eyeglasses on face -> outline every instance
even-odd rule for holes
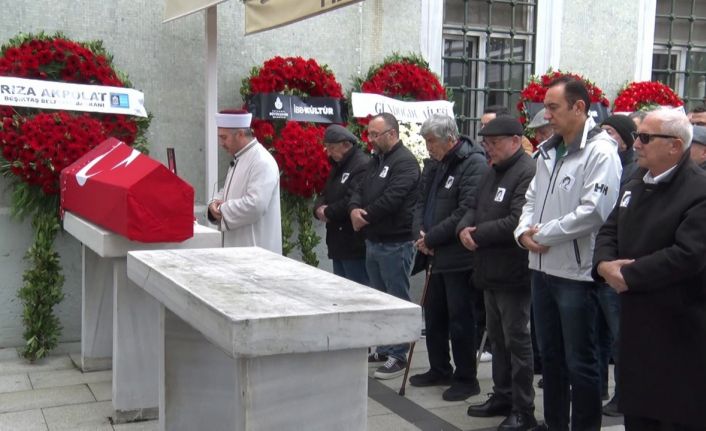
[[[391,128],[379,133],[375,132],[368,132],[368,137],[372,139],[376,139],[380,137],[393,130]]]
[[[631,132],[631,136],[636,140],[639,139],[644,144],[649,144],[652,139],[657,138],[667,138],[676,139],[676,136],[661,134],[652,134],[641,132],[640,133],[636,132]]]

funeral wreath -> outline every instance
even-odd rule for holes
[[[449,95],[437,76],[430,70],[427,62],[421,57],[414,54],[404,55],[394,54],[384,59],[382,63],[372,66],[368,71],[365,77],[354,78],[352,92],[371,93],[406,101],[424,101],[445,100],[449,99]],[[421,124],[400,122],[400,139],[412,152],[420,163],[428,156],[424,139],[419,134]],[[349,123],[349,128],[368,145],[367,149],[371,150],[366,127],[371,118],[359,118]],[[350,106],[349,112],[354,111]]]
[[[610,107],[610,102],[605,96],[602,90],[592,82],[579,74],[568,72],[564,72],[560,70],[554,71],[550,69],[547,73],[541,76],[532,75],[527,84],[521,92],[519,100],[516,106],[519,113],[520,122],[525,125],[531,121],[529,107],[530,103],[543,103],[545,95],[550,84],[556,79],[566,76],[582,81],[588,90],[590,102],[600,104],[606,107]],[[534,134],[533,130],[527,129],[526,134],[530,139],[534,140]]]
[[[640,110],[649,110],[659,106],[665,106],[678,107],[683,105],[683,101],[678,96],[670,87],[660,82],[644,81],[646,82],[632,82],[624,86],[618,93],[614,103],[614,112],[632,112]]]
[[[258,140],[272,152],[281,172],[281,187],[283,191],[281,198],[282,218],[283,254],[287,255],[296,248],[300,250],[303,262],[318,267],[318,261],[314,249],[320,240],[313,227],[311,209],[316,195],[322,191],[330,169],[328,159],[323,146],[323,135],[328,124],[290,121],[283,119],[253,119],[252,127]],[[301,57],[282,57],[278,56],[264,62],[262,66],[254,67],[248,77],[243,78],[240,93],[247,106],[254,96],[261,93],[275,93],[303,97],[327,97],[341,99],[343,95],[341,86],[327,66],[318,64],[314,59],[305,59]],[[295,222],[298,228],[297,238],[293,239]]]
[[[4,90],[18,99],[1,99],[8,105],[0,105],[0,173],[8,179],[12,189],[11,214],[19,220],[31,215],[34,232],[34,241],[25,255],[28,264],[19,293],[23,306],[24,337],[26,341],[22,356],[32,361],[42,358],[57,344],[61,331],[59,319],[53,314],[53,307],[63,299],[62,287],[64,279],[58,254],[54,249],[54,241],[60,230],[59,205],[59,175],[62,170],[108,137],[113,136],[142,151],[146,150],[145,132],[151,119],[120,115],[45,109],[10,105],[11,101],[36,96],[31,91],[8,86]],[[105,50],[101,41],[77,42],[70,40],[60,33],[50,35],[41,34],[19,34],[0,47],[0,76],[112,87],[132,87],[127,77],[113,67],[111,55]]]

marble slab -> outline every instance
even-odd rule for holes
[[[211,342],[233,357],[246,357],[339,350],[416,341],[421,331],[421,310],[419,306],[257,247],[212,249],[183,250],[129,251],[127,259],[128,277],[178,316],[203,334]]]
[[[112,257],[125,257],[128,251],[135,250],[147,250],[181,248],[194,248],[213,247],[214,241],[222,245],[222,232],[206,226],[194,224],[194,237],[179,243],[146,243],[131,241],[123,236],[100,227],[70,212],[66,212],[64,216],[64,229],[82,243],[92,250],[101,257],[107,258]]]

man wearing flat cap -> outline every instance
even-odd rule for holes
[[[693,161],[702,169],[706,170],[706,126],[693,125],[693,133],[692,144],[690,147],[690,156]]]
[[[481,181],[475,203],[457,225],[458,236],[464,246],[474,252],[473,267],[473,280],[476,287],[483,290],[486,314],[486,326],[493,349],[492,366],[493,392],[485,404],[469,406],[468,415],[477,417],[506,416],[499,429],[508,430],[529,430],[537,425],[534,415],[533,356],[529,324],[531,298],[527,250],[517,247],[513,234],[526,200],[525,193],[535,173],[534,161],[525,152],[522,147],[523,128],[518,120],[509,116],[500,116],[488,123],[479,133],[492,166]]]
[[[331,163],[331,169],[323,192],[314,205],[314,213],[316,218],[326,223],[326,242],[328,250],[328,256],[332,261],[334,274],[368,286],[369,280],[365,266],[365,239],[361,232],[354,231],[348,210],[348,206],[352,192],[360,181],[370,159],[359,147],[357,138],[352,133],[342,126],[334,124],[327,127],[324,137],[324,145]]]
[[[208,217],[211,222],[218,224],[219,230],[224,231],[223,240],[224,247],[243,246],[258,246],[277,253],[282,253],[279,184],[279,169],[273,157],[255,138],[250,126],[253,114],[237,110],[229,110],[216,114],[219,145],[233,157],[226,177],[224,186],[208,204]]]
[[[548,120],[544,118],[546,110],[547,109],[543,108],[539,111],[538,111],[527,126],[527,129],[532,129],[534,132],[534,136],[536,141],[538,145],[545,141],[552,136],[553,130]]]

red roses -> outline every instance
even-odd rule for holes
[[[365,79],[357,78],[354,82],[352,92],[358,92],[378,94],[402,100],[419,101],[448,100],[447,92],[435,74],[430,71],[428,63],[422,58],[414,55],[402,56],[394,54],[381,63],[370,68]],[[369,122],[369,118],[359,118],[356,122],[351,124],[351,128],[355,134],[359,134],[364,142],[368,142],[366,126]],[[351,105],[348,112],[353,112]]]
[[[330,165],[322,144],[325,128],[311,124],[302,124],[290,121],[280,130],[280,136],[273,140],[274,157],[283,173],[281,180],[281,186],[286,190],[298,196],[307,197],[315,193],[320,193],[323,189],[330,169]]]
[[[4,106],[0,106],[0,152],[7,163],[3,172],[14,174],[18,180],[40,187],[45,195],[58,194],[59,172],[108,137],[113,136],[132,146],[149,124],[149,119],[116,115],[61,111],[51,111],[43,112],[36,109]],[[130,85],[112,67],[110,57],[103,48],[101,42],[78,43],[66,39],[60,34],[51,36],[40,35],[21,35],[13,39],[0,50],[0,75],[24,78],[121,87]]]
[[[516,107],[520,114],[520,120],[523,125],[528,123],[531,119],[529,117],[529,103],[543,103],[546,92],[552,81],[563,76],[568,76],[576,79],[582,81],[588,90],[591,103],[599,103],[607,107],[611,104],[605,96],[602,90],[590,81],[578,74],[550,70],[548,73],[539,77],[535,76],[531,76],[529,82],[520,94],[520,98]]]
[[[284,190],[295,195],[307,198],[322,191],[330,169],[327,156],[322,145],[325,125],[303,124],[292,122],[254,120],[252,127],[258,140],[272,150],[281,172],[281,185]],[[243,79],[240,93],[246,102],[256,93],[282,93],[302,96],[339,98],[343,96],[341,85],[337,82],[332,72],[312,59],[306,60],[300,57],[275,57],[266,61],[261,68],[254,68],[249,77]]]
[[[683,101],[674,93],[672,89],[663,83],[647,81],[645,82],[633,82],[625,86],[618,94],[614,102],[614,112],[631,112],[651,107],[656,105],[677,107],[683,105]]]

